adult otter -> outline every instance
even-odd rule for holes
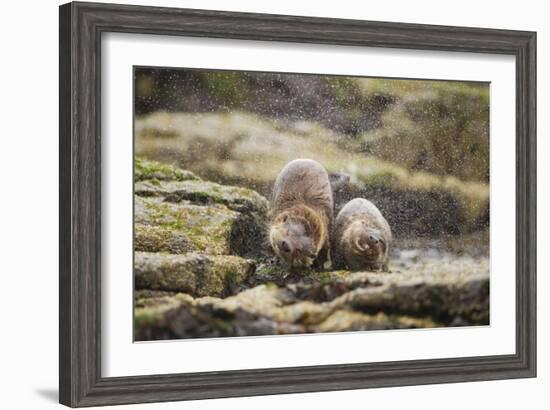
[[[292,268],[306,268],[314,265],[319,269],[330,268],[330,242],[329,238],[333,219],[333,197],[328,175],[323,166],[314,160],[306,159],[297,159],[288,163],[282,170],[276,179],[273,190],[270,207],[270,218],[271,222],[269,238],[271,246],[276,255]]]
[[[389,248],[392,238],[390,226],[377,207],[368,200],[361,198],[355,198],[347,203],[338,214],[335,221],[334,238],[335,252],[335,261],[339,266],[355,270],[367,269],[388,271]]]

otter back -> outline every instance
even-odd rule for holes
[[[293,205],[304,204],[309,206],[324,214],[331,222],[333,218],[333,199],[331,187],[328,175],[324,167],[319,163],[313,160],[307,159],[298,159],[290,162],[282,169],[277,178],[274,185],[271,203],[271,216],[276,215],[281,211],[292,207]]]

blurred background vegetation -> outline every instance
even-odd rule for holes
[[[324,164],[334,180],[337,209],[354,196],[363,196],[375,202],[386,216],[397,236],[455,236],[486,230],[489,223],[489,83],[388,79],[294,74],[139,68],[135,70],[135,132],[137,156],[173,164],[216,182],[250,187],[268,197],[274,179],[285,163],[294,158],[313,158]],[[350,175],[349,183],[343,175]]]

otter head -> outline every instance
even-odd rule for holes
[[[386,240],[380,231],[369,226],[362,221],[354,221],[347,229],[344,235],[344,252],[346,261],[350,267],[356,269],[367,268],[375,265],[383,261],[387,253],[387,245]]]
[[[317,256],[318,251],[317,246],[317,241],[315,241],[311,224],[307,219],[302,216],[293,215],[293,212],[284,212],[277,217],[273,222],[270,231],[270,243],[275,254],[292,268],[305,268],[310,267]]]

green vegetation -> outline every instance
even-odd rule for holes
[[[211,254],[228,254],[231,246],[230,237],[233,226],[237,221],[239,214],[221,205],[202,206],[188,203],[184,204],[176,204],[162,201],[157,198],[148,198],[136,197],[136,221],[139,225],[136,229],[136,245],[139,250],[149,250],[162,251],[173,245],[171,241],[175,241],[179,235],[183,237],[179,242],[189,250],[194,249],[200,251],[205,251]],[[139,245],[147,240],[152,245],[148,248]]]
[[[189,171],[183,170],[165,163],[161,163],[157,161],[146,160],[142,158],[136,157],[134,161],[134,177],[135,181],[149,180],[150,183],[157,185],[159,184],[159,180],[172,180],[176,181],[195,180],[199,179],[196,175]]]

